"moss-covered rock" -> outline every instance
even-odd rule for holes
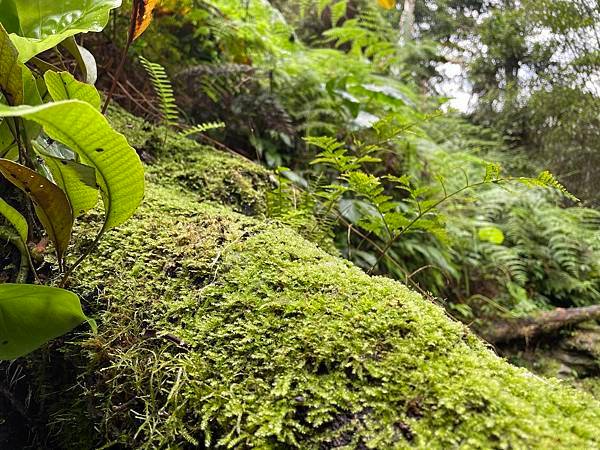
[[[448,319],[443,310],[391,279],[370,277],[346,261],[333,257],[278,223],[234,213],[231,208],[200,202],[157,170],[150,170],[146,200],[134,219],[105,237],[96,253],[77,272],[70,286],[82,296],[89,313],[97,318],[100,332],[94,336],[82,331],[21,361],[26,377],[19,382],[30,387],[37,410],[37,446],[53,448],[196,448],[200,447],[317,448],[600,448],[600,404],[585,394],[553,381],[543,380],[500,359],[461,324]],[[94,220],[77,231],[84,234]],[[248,164],[237,160],[226,164]]]

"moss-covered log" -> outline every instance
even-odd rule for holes
[[[100,334],[77,333],[4,370],[9,375],[20,365],[26,377],[8,386],[17,400],[26,397],[26,386],[32,393],[31,411],[36,445],[54,448],[197,448],[201,447],[318,448],[600,448],[600,405],[587,395],[509,365],[460,324],[448,319],[443,310],[396,282],[385,278],[371,277],[349,263],[324,252],[288,228],[260,217],[250,217],[202,199],[224,200],[240,212],[261,212],[260,184],[268,182],[265,172],[244,161],[173,140],[174,153],[157,154],[158,162],[150,169],[146,201],[134,219],[105,238],[98,250],[78,271],[70,286],[82,296],[89,312],[98,319]],[[248,183],[228,198],[234,173]],[[148,138],[133,143],[149,151]],[[140,124],[127,119],[130,131]],[[97,225],[93,219],[79,233]],[[243,204],[253,197],[250,210]]]

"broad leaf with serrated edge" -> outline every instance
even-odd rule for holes
[[[45,286],[22,284],[7,284],[0,284],[0,360],[10,360],[26,355],[50,340],[63,335],[87,320],[82,310],[79,298],[74,293],[61,289]]]
[[[101,102],[100,96],[96,88],[88,84],[77,81],[69,72],[61,72],[47,71],[44,75],[44,79],[49,93],[54,101],[70,100],[74,99],[84,101],[99,109]]]
[[[62,262],[63,256],[69,244],[74,219],[71,206],[66,195],[60,188],[38,173],[22,165],[6,159],[0,159],[0,173],[13,184],[27,194],[34,204],[35,211],[50,239],[55,245],[58,259]]]
[[[68,100],[31,107],[27,106],[15,107],[0,105],[0,117],[18,116],[36,122],[42,126],[49,137],[64,144],[80,156],[81,162],[96,169],[97,179],[105,206],[106,219],[103,227],[103,231],[116,227],[131,217],[143,199],[144,191],[144,174],[142,164],[136,152],[128,143],[124,136],[114,131],[101,113],[89,104],[78,100]]]

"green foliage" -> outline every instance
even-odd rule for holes
[[[103,116],[89,104],[78,100],[69,100],[45,104],[35,107],[24,106],[14,107],[0,105],[0,117],[23,117],[41,124],[49,137],[65,145],[78,155],[82,162],[96,170],[98,184],[105,206],[106,219],[102,229],[104,231],[114,228],[129,219],[142,200],[144,191],[143,170],[140,160],[135,151],[127,142],[124,136],[114,131]]]
[[[44,79],[48,92],[54,101],[73,100],[80,100],[88,103],[97,109],[100,109],[101,101],[98,91],[91,85],[77,81],[69,72],[59,72],[47,71],[44,75]]]
[[[445,247],[453,244],[446,230],[445,202],[460,200],[460,195],[472,190],[511,183],[517,183],[533,187],[551,188],[562,194],[566,192],[563,186],[547,171],[536,178],[502,176],[500,164],[480,162],[484,167],[483,177],[476,181],[471,181],[464,170],[464,182],[450,190],[450,186],[456,186],[455,180],[448,180],[441,174],[435,175],[431,181],[420,184],[409,175],[397,176],[389,174],[375,175],[369,172],[368,166],[383,161],[375,155],[383,149],[379,143],[397,139],[406,128],[390,129],[386,120],[372,126],[375,132],[372,144],[353,140],[353,154],[346,144],[331,137],[308,137],[306,141],[322,150],[311,163],[334,170],[327,175],[335,178],[332,183],[326,183],[308,191],[308,195],[314,197],[313,202],[298,202],[296,192],[288,189],[288,208],[282,208],[280,201],[279,209],[270,212],[294,227],[290,209],[297,211],[295,216],[302,215],[302,209],[308,208],[311,214],[325,218],[329,227],[347,228],[344,252],[349,256],[355,254],[357,263],[370,270],[393,266],[392,271],[407,274],[414,271],[403,262],[405,258],[398,252],[404,244],[401,240],[410,239],[410,234],[428,235]],[[501,245],[504,239],[502,230],[490,225],[479,229],[478,235],[481,240]],[[429,256],[428,264],[441,259],[433,254]],[[354,232],[359,239],[354,248],[351,237]],[[428,245],[422,242],[420,251],[426,251]],[[442,265],[447,268],[453,264],[446,260]],[[275,189],[281,198],[282,185]],[[450,271],[457,275],[461,271],[457,268]]]
[[[97,32],[102,30],[108,21],[110,11],[120,5],[122,0],[57,0],[41,2],[32,2],[28,0],[3,0],[0,21],[7,29],[13,42],[19,53],[19,61],[24,62],[41,53],[56,46],[66,39],[77,34],[93,31]]]
[[[63,260],[70,240],[74,220],[72,208],[64,191],[41,175],[26,167],[10,160],[0,159],[0,173],[9,181],[30,198],[34,206],[36,214],[54,245],[59,263],[62,270]],[[2,111],[0,104],[0,116]]]
[[[529,313],[536,308],[544,309],[554,306],[586,306],[600,301],[600,273],[597,261],[600,250],[598,236],[600,229],[600,216],[596,210],[579,207],[565,209],[558,206],[553,198],[538,191],[516,193],[494,189],[481,198],[477,204],[461,211],[463,217],[456,220],[456,225],[465,230],[473,226],[486,227],[493,226],[501,231],[504,237],[502,242],[478,242],[470,240],[456,242],[455,250],[460,250],[460,256],[456,263],[468,269],[472,278],[489,280],[490,286],[495,286],[491,292],[483,292],[517,313]],[[464,292],[466,298],[473,292]]]
[[[27,2],[9,0],[3,3],[0,18],[0,138],[1,145],[0,174],[21,192],[5,188],[2,195],[11,200],[22,199],[17,210],[4,199],[0,204],[2,216],[1,235],[14,245],[21,255],[21,262],[16,277],[17,285],[0,284],[0,359],[13,359],[32,351],[48,340],[67,332],[85,319],[77,296],[65,290],[26,284],[30,268],[37,282],[41,283],[27,245],[39,238],[44,248],[41,230],[33,217],[33,211],[54,247],[59,273],[50,273],[51,279],[62,273],[61,287],[67,282],[70,274],[83,260],[106,231],[120,225],[131,217],[144,196],[144,172],[139,158],[124,136],[114,131],[99,111],[100,96],[94,87],[80,82],[67,72],[54,72],[46,62],[38,59],[37,64],[44,67],[44,76],[35,77],[23,62],[80,32],[99,31],[108,19],[109,10],[119,5],[120,1],[64,2],[46,2],[43,7]],[[104,204],[105,220],[92,245],[71,266],[66,263],[75,218],[96,206],[99,190]],[[93,65],[79,58],[87,78]],[[73,52],[82,52],[73,41],[65,46]],[[48,93],[53,102],[43,103],[41,92]]]
[[[180,134],[185,137],[191,136],[195,134],[200,134],[212,130],[225,128],[225,124],[222,122],[205,122],[207,123],[198,124],[191,127],[181,132]]]
[[[10,224],[17,232],[23,244],[27,243],[28,233],[28,225],[26,219],[14,208],[1,198],[0,199],[0,213]]]
[[[275,189],[267,196],[267,213],[295,227],[305,236],[326,246],[332,236],[341,253],[365,269],[388,274],[448,300],[456,308],[470,309],[464,302],[476,295],[493,298],[505,309],[514,307],[505,277],[490,277],[478,268],[487,267],[487,273],[510,274],[513,294],[522,297],[522,288],[531,297],[529,261],[513,244],[500,219],[511,212],[512,204],[499,205],[488,192],[509,191],[522,200],[531,198],[519,185],[540,190],[545,201],[567,204],[576,199],[548,172],[531,166],[526,157],[512,151],[497,130],[475,125],[453,115],[441,115],[437,108],[445,101],[422,95],[430,80],[437,79],[434,64],[443,60],[426,40],[399,46],[398,11],[385,12],[373,2],[340,2],[271,2],[278,7],[252,1],[243,9],[233,0],[211,3],[216,9],[197,7],[183,15],[157,21],[162,37],[149,45],[154,53],[173,54],[160,44],[173,36],[166,27],[185,22],[176,36],[183,42],[201,35],[207,38],[187,52],[176,42],[178,59],[188,55],[189,66],[173,77],[182,94],[181,108],[197,122],[227,121],[228,128],[221,136],[226,145],[278,169]],[[439,11],[417,1],[417,34],[436,36],[441,45],[454,46],[453,53],[461,50],[454,37],[468,38],[477,22],[469,11],[489,11],[482,1],[439,2]],[[502,36],[514,40],[514,51],[522,49],[522,32],[511,32],[522,19],[517,12],[494,22]],[[495,220],[482,221],[479,215],[487,208],[502,210]],[[527,228],[528,237],[542,249],[540,230]],[[158,60],[176,74],[176,69],[170,56]],[[508,58],[508,51],[498,39],[493,48]],[[535,305],[561,304],[557,297]],[[585,283],[585,274],[579,274],[572,282]],[[550,276],[557,279],[563,276],[560,267]],[[455,15],[449,13],[454,4],[459,8]],[[517,176],[540,172],[538,177]],[[186,98],[185,92],[194,92],[194,98]]]
[[[9,360],[28,354],[46,342],[67,333],[87,319],[82,310],[79,299],[74,293],[61,289],[42,286],[0,283],[0,314],[3,318],[0,322],[0,360]]]
[[[158,97],[160,109],[164,125],[169,126],[174,125],[177,121],[179,116],[177,107],[171,82],[166,73],[165,69],[159,64],[148,61],[145,57],[140,57],[140,61],[151,80],[156,96]]]

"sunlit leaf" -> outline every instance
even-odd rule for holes
[[[69,72],[60,72],[48,71],[44,74],[44,78],[49,93],[54,101],[71,100],[80,100],[89,103],[99,110],[101,102],[100,96],[96,88],[88,84],[77,81]]]
[[[12,43],[7,32],[0,21],[0,89],[7,98],[8,102],[13,105],[19,105],[23,103],[23,67],[18,60],[18,52]]]
[[[108,21],[110,10],[121,6],[121,0],[36,0],[2,0],[0,11],[0,23],[10,23],[11,39],[19,51],[19,61],[26,62],[34,56],[57,45],[69,37],[80,33],[101,31]],[[5,8],[5,2],[11,6]]]
[[[10,360],[26,355],[50,340],[65,334],[87,319],[82,310],[79,298],[75,294],[65,290],[45,286],[9,283],[0,285],[0,360]]]
[[[24,244],[27,242],[28,232],[28,226],[25,218],[14,208],[1,198],[0,199],[0,214],[15,228]]]
[[[33,202],[36,213],[49,237],[56,247],[57,257],[61,262],[69,243],[74,220],[71,206],[64,192],[56,185],[36,172],[26,167],[12,161],[0,158],[0,173],[13,184],[27,194]]]
[[[16,107],[0,106],[0,117],[16,116],[25,118],[40,124],[50,138],[62,143],[79,155],[81,162],[96,169],[97,179],[105,206],[106,219],[103,227],[103,231],[116,227],[131,217],[143,199],[144,191],[144,174],[142,164],[136,152],[127,142],[124,136],[114,131],[101,113],[88,103],[77,100],[67,100],[33,107],[26,106]]]
[[[491,226],[487,226],[479,229],[478,232],[478,237],[480,241],[488,242],[493,244],[500,245],[504,242],[505,237],[501,229]]]
[[[394,8],[396,4],[396,0],[377,0],[378,4],[385,9],[389,10],[390,9]]]
[[[98,192],[95,169],[71,160],[58,158],[46,155],[43,155],[43,159],[50,170],[55,183],[66,193],[72,208],[74,217],[80,216],[94,207],[98,201]]]

